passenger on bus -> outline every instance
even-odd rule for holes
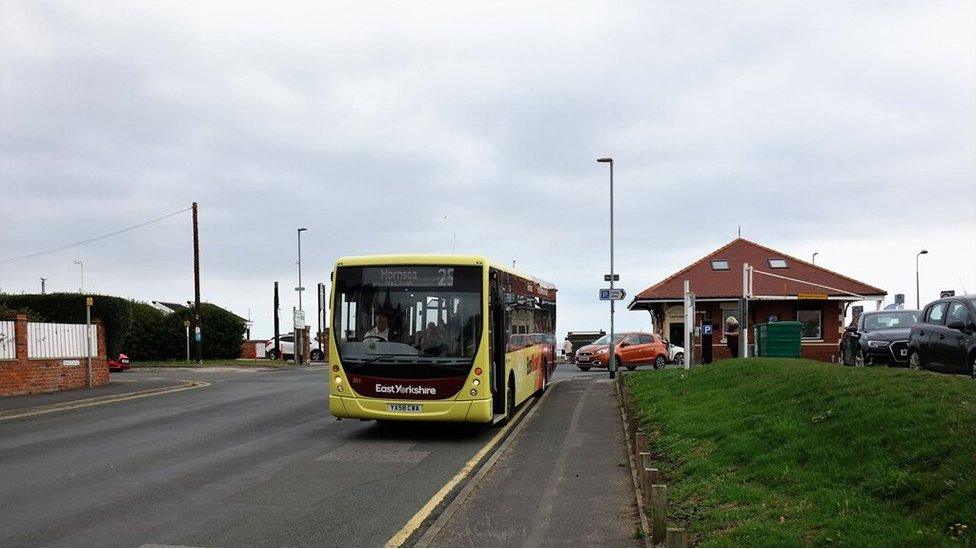
[[[429,322],[425,330],[421,333],[420,344],[420,350],[424,353],[430,355],[441,355],[445,353],[447,349],[445,343],[444,336],[440,328],[434,322]]]

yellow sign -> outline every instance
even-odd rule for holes
[[[797,299],[804,300],[827,300],[829,295],[821,293],[797,293]]]
[[[91,297],[86,297],[86,306],[90,307],[93,306],[93,298]]]

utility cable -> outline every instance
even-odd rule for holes
[[[149,225],[175,216],[191,210],[192,206],[148,221],[98,236],[58,247],[40,251],[21,256],[0,260],[0,265],[5,265],[62,251],[75,247],[98,241]]]

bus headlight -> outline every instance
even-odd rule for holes
[[[334,380],[337,385],[342,383],[342,379],[340,376],[336,376]]]

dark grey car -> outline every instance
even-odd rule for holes
[[[909,361],[908,342],[911,329],[921,316],[918,310],[891,310],[862,313],[856,324],[847,327],[839,344],[839,353],[845,365],[863,366],[881,364],[907,366]]]
[[[910,331],[909,342],[910,366],[914,369],[926,369],[948,373],[970,374],[976,380],[976,294],[941,299],[928,304],[925,308],[919,322]]]

